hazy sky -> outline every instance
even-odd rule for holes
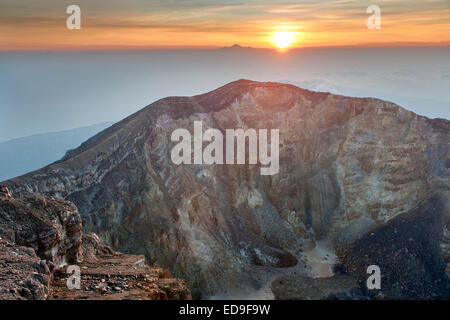
[[[261,81],[281,81],[311,89],[353,96],[370,96],[392,101],[419,114],[450,119],[450,0],[373,0],[367,1],[337,0],[333,1],[247,0],[0,0],[0,119],[0,141],[38,133],[69,129],[107,121],[120,120],[157,99],[172,95],[191,95],[203,93],[240,78]],[[234,44],[262,48],[274,48],[274,35],[289,34],[292,42],[288,50],[216,49]],[[81,30],[69,30],[66,26],[66,8],[74,3],[81,7]],[[381,7],[381,30],[369,30],[366,25],[368,6],[373,4]],[[159,50],[94,50],[93,49],[119,49],[154,48]],[[307,49],[316,46],[327,48]]]
[[[32,134],[68,129],[108,121],[120,120],[156,100],[168,96],[188,96],[207,92],[225,84],[242,78],[260,81],[270,81],[287,82],[309,89],[353,96],[366,96],[379,98],[395,102],[403,107],[422,115],[450,119],[450,46],[442,47],[341,48],[314,48],[293,50],[283,53],[273,50],[251,49],[153,50],[122,51],[44,52],[0,52],[0,141]]]
[[[247,46],[262,47],[273,47],[273,35],[277,32],[290,32],[294,37],[293,45],[298,46],[374,44],[406,42],[423,43],[435,43],[450,42],[450,0],[410,0],[406,1],[390,0],[365,1],[337,0],[333,1],[247,0],[55,0],[0,0],[0,49],[37,49],[147,47],[161,46],[166,47],[178,46],[185,47],[201,46],[206,47],[226,46],[236,43]],[[72,3],[81,6],[81,30],[67,30],[66,25],[66,7]],[[367,15],[366,10],[370,4],[377,4],[381,9],[382,30],[369,30],[366,26]]]

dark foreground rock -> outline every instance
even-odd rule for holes
[[[95,234],[82,234],[81,219],[75,206],[69,202],[47,198],[42,196],[23,199],[12,199],[7,188],[2,186],[0,196],[0,300],[26,299],[31,300],[56,299],[164,299],[191,299],[191,294],[184,281],[173,279],[169,272],[156,266],[149,267],[143,255],[129,255],[120,253],[103,244]],[[70,275],[66,272],[69,264],[78,266],[81,274],[81,285],[79,289],[69,290],[67,282]]]
[[[432,197],[416,209],[397,217],[385,225],[379,227],[365,235],[351,246],[345,249],[337,250],[346,270],[364,283],[368,277],[367,267],[371,265],[379,265],[381,273],[381,290],[371,290],[369,294],[388,299],[450,299],[450,284],[446,272],[446,262],[443,258],[447,253],[442,245],[440,229],[449,227],[448,212],[445,208],[445,199],[438,197]]]
[[[45,261],[40,259],[32,248],[15,245],[5,240],[0,238],[0,300],[38,300],[45,299],[48,295],[51,273]]]

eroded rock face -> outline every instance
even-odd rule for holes
[[[78,206],[86,231],[95,232],[110,245],[121,251],[145,254],[149,260],[169,268],[178,276],[185,278],[197,294],[213,295],[224,289],[252,285],[252,265],[287,267],[297,262],[294,256],[303,248],[313,246],[317,239],[330,241],[338,246],[347,246],[374,228],[414,209],[434,194],[441,194],[445,200],[442,219],[448,221],[450,168],[450,122],[446,120],[431,120],[407,111],[394,104],[376,99],[343,97],[325,93],[315,93],[289,85],[274,83],[260,83],[242,80],[230,84],[209,93],[193,97],[173,97],[160,100],[107,129],[68,153],[62,160],[38,171],[5,182],[17,195],[46,194],[72,201]],[[280,129],[280,173],[272,176],[261,176],[257,165],[174,165],[169,156],[174,143],[169,140],[174,129],[185,128],[192,132],[194,120],[203,120],[203,128],[234,129]],[[443,226],[439,231],[441,252],[450,245]],[[449,263],[448,255],[441,254],[444,263]]]
[[[39,257],[46,260],[53,266],[58,267],[68,263],[76,263],[80,261],[80,254],[82,231],[82,221],[77,209],[71,202],[47,198],[43,196],[39,196],[22,199],[15,199],[10,196],[0,198],[0,236],[11,243],[20,246],[31,247]]]
[[[16,199],[11,196],[7,187],[1,186],[0,191],[0,299],[17,299],[40,300],[47,298],[53,270],[68,263],[79,263],[81,259],[81,245],[82,229],[81,218],[76,208],[72,203],[60,200],[50,199],[43,196],[39,196],[22,199]]]

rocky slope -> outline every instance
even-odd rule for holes
[[[187,279],[196,296],[232,292],[249,286],[258,287],[258,267],[291,267],[303,250],[311,249],[318,240],[328,242],[335,247],[348,247],[376,228],[417,208],[435,194],[442,197],[441,213],[432,228],[438,235],[437,266],[448,266],[450,241],[448,236],[450,163],[450,122],[442,119],[431,120],[417,115],[389,102],[368,98],[354,98],[307,91],[290,85],[239,80],[204,95],[189,97],[172,97],[159,100],[88,140],[77,149],[69,151],[62,160],[40,170],[5,182],[18,195],[44,194],[72,201],[78,206],[86,232],[94,232],[117,250],[145,255],[148,259],[170,269],[177,276]],[[192,132],[194,120],[203,120],[203,128],[234,129],[280,129],[280,173],[272,176],[260,176],[259,165],[174,165],[170,159],[172,130],[184,128]]]
[[[399,215],[384,225],[379,226],[348,247],[339,249],[340,260],[345,262],[345,269],[363,284],[367,278],[367,268],[374,260],[382,271],[382,290],[368,290],[370,295],[378,297],[394,297],[400,299],[450,299],[450,285],[446,272],[446,267],[448,272],[448,265],[443,261],[448,261],[449,254],[448,239],[442,241],[441,237],[448,237],[449,224],[445,225],[443,215],[449,211],[444,211],[444,201],[440,197],[434,196],[424,202],[417,208],[409,212]],[[443,228],[446,232],[442,233]]]
[[[95,234],[83,235],[81,219],[76,207],[70,202],[46,198],[42,196],[20,199],[13,198],[6,187],[0,186],[0,300],[21,299],[37,300],[52,299],[190,299],[190,292],[183,281],[172,279],[169,272],[158,267],[148,267],[144,256],[137,256],[121,254],[102,244]],[[68,290],[67,283],[69,275],[66,271],[68,264],[79,266],[81,271],[81,290]]]

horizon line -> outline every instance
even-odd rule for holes
[[[139,51],[162,50],[210,50],[231,49],[238,50],[243,49],[266,50],[286,52],[304,49],[317,49],[321,48],[325,49],[352,48],[390,48],[413,47],[445,47],[450,46],[450,41],[444,41],[442,42],[398,42],[376,43],[366,43],[342,45],[321,45],[299,46],[288,48],[283,50],[273,47],[257,47],[238,45],[237,49],[235,44],[228,46],[144,46],[117,46],[113,45],[107,46],[90,46],[90,45],[79,47],[74,46],[60,47],[46,47],[0,48],[0,52],[47,52],[51,51],[58,52],[81,51],[79,52],[96,51]]]

